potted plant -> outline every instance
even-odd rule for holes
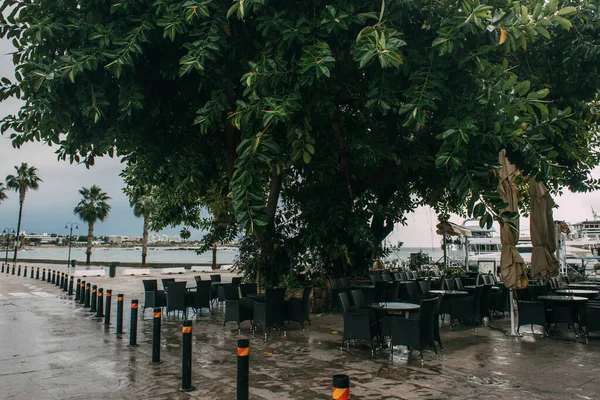
[[[308,284],[313,287],[311,295],[310,306],[310,312],[315,313],[327,311],[328,307],[328,300],[329,298],[327,285],[325,281],[321,278],[315,278],[308,282]]]

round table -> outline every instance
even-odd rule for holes
[[[375,289],[375,285],[353,285],[352,284],[351,289],[358,290],[373,290]]]
[[[478,286],[474,285],[465,285],[463,288],[466,290],[473,291]],[[492,286],[491,289],[491,291],[500,291],[500,287],[498,286]]]
[[[599,290],[574,289],[573,289],[559,289],[555,292],[560,295],[575,296],[580,296],[588,298],[588,299],[597,295],[600,294]]]
[[[567,284],[566,287],[570,289],[570,288],[583,289],[596,290],[600,290],[600,285],[596,284],[586,283],[573,283],[571,284]]]
[[[429,290],[428,294],[433,294],[445,296],[464,296],[468,295],[468,291],[454,290]]]
[[[401,314],[405,313],[407,319],[410,311],[416,311],[420,309],[420,305],[411,303],[399,302],[380,302],[378,303],[371,303],[370,306],[376,309],[383,310],[391,314]]]
[[[542,295],[537,297],[540,300],[552,302],[570,303],[587,302],[588,298],[584,297],[565,295]]]

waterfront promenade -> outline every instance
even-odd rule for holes
[[[146,310],[144,319],[138,319],[138,347],[128,347],[129,305],[134,297],[143,302],[142,277],[86,278],[94,284],[125,296],[124,337],[118,340],[113,326],[107,330],[86,309],[76,304],[56,286],[33,279],[0,274],[0,398],[5,399],[235,399],[236,343],[238,338],[249,337],[251,346],[250,371],[250,393],[252,399],[331,399],[331,375],[341,373],[351,376],[351,399],[480,399],[560,399],[569,398],[594,399],[600,391],[600,339],[593,339],[587,345],[563,327],[564,334],[556,339],[526,334],[520,339],[507,337],[508,320],[495,320],[491,326],[476,330],[463,325],[450,329],[447,325],[441,329],[445,351],[437,356],[431,351],[425,352],[425,360],[422,364],[417,352],[408,353],[405,347],[398,348],[391,360],[388,349],[377,350],[373,357],[365,346],[341,350],[342,317],[340,313],[311,314],[312,330],[302,331],[298,324],[292,324],[285,336],[275,332],[266,341],[262,334],[251,335],[247,322],[242,325],[242,336],[238,335],[235,323],[222,328],[223,309],[194,318],[192,380],[196,390],[189,393],[179,393],[181,370],[181,331],[178,319],[163,319],[161,365],[150,365],[152,318],[150,310]],[[193,273],[168,276],[193,282]],[[222,280],[228,281],[233,274],[225,273]]]

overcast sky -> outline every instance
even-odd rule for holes
[[[39,143],[30,143],[17,150],[13,148],[7,135],[0,137],[0,181],[14,172],[14,166],[25,162],[38,168],[40,176],[43,180],[38,191],[28,192],[24,206],[22,225],[22,230],[26,232],[46,233],[66,233],[65,222],[78,220],[73,214],[73,209],[80,199],[78,191],[82,187],[88,187],[94,184],[98,185],[112,197],[111,201],[112,211],[105,222],[97,223],[95,230],[97,235],[121,234],[126,235],[141,235],[142,221],[134,217],[127,199],[122,192],[123,182],[119,175],[123,166],[118,160],[107,158],[97,160],[96,165],[89,170],[82,166],[57,161],[54,153],[55,149]],[[408,217],[408,226],[398,227],[388,240],[392,245],[402,240],[407,247],[439,247],[441,238],[435,234],[436,216],[430,208],[422,208]],[[600,193],[584,194],[567,193],[555,200],[560,207],[555,211],[555,218],[573,222],[592,218],[591,206],[600,212]],[[0,231],[5,227],[17,228],[18,196],[13,192],[9,192],[9,199],[0,204]],[[0,39],[0,76],[13,78],[14,67],[9,53],[13,50],[9,42]],[[18,110],[20,103],[14,99],[0,103],[0,117]],[[88,231],[84,223],[79,222],[79,234],[84,234]],[[163,231],[169,234],[178,234],[179,228]],[[522,228],[528,229],[528,220],[521,220]],[[452,220],[458,223],[462,222],[462,218],[456,217]],[[192,238],[198,238],[202,235],[195,231]],[[594,176],[600,176],[600,171],[596,170]]]

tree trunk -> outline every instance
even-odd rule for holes
[[[143,231],[142,252],[142,267],[146,267],[146,261],[148,249],[149,224],[149,219],[150,215],[147,211],[146,213],[144,213]]]
[[[24,202],[24,198],[20,199],[19,213],[18,220],[18,224],[15,241],[15,246],[13,259],[13,263],[16,263],[17,258],[17,254],[19,245],[20,231],[22,215],[23,204]]]
[[[267,213],[266,220],[267,224],[264,231],[255,230],[254,233],[255,238],[259,244],[261,260],[265,256],[270,260],[269,254],[273,254],[274,250],[272,239],[272,233],[275,229],[274,225],[278,202],[280,195],[282,184],[282,174],[278,174],[274,171],[271,179],[269,195],[266,208]],[[257,273],[265,280],[272,284],[275,277],[270,271],[263,271],[266,273],[262,273],[260,260]]]
[[[94,229],[94,222],[90,222],[88,225],[89,229],[88,230],[87,242],[86,259],[86,266],[90,266],[91,264],[92,244]]]

